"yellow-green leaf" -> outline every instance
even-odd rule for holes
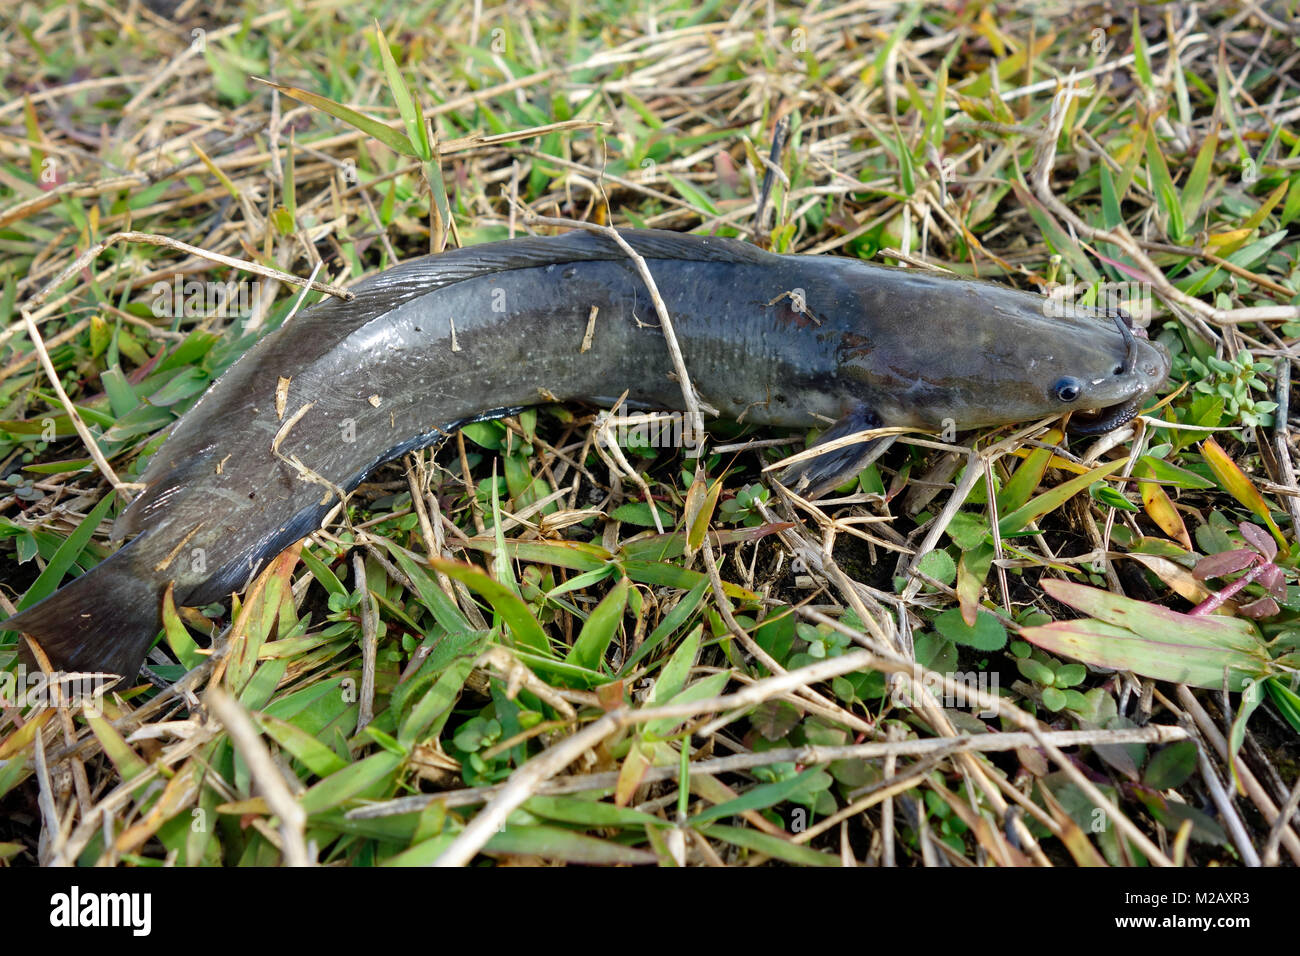
[[[692,556],[702,545],[722,489],[722,482],[719,478],[713,482],[706,491],[700,482],[693,483],[687,497],[685,515],[688,529],[687,546],[687,554]]]
[[[1273,536],[1284,551],[1289,547],[1287,541],[1272,519],[1267,503],[1251,481],[1227,453],[1212,437],[1201,444],[1202,455],[1219,484],[1243,505],[1265,522]]]
[[[1069,480],[1054,488],[1036,497],[1010,514],[1003,516],[999,522],[999,531],[1004,537],[1019,531],[1032,521],[1036,521],[1057,508],[1074,495],[1088,488],[1092,483],[1109,475],[1122,468],[1127,462],[1128,458],[1123,458],[1095,468],[1082,475]]]
[[[464,584],[487,600],[506,623],[518,644],[540,654],[551,656],[552,652],[545,632],[526,603],[507,587],[473,566],[456,561],[431,556],[428,561],[435,569]]]
[[[420,158],[408,137],[384,123],[337,102],[309,91],[273,82],[257,77],[252,78],[273,87],[283,94],[329,114],[377,140],[402,155]]]
[[[1219,616],[1184,614],[1170,609],[1067,580],[1054,578],[1042,578],[1040,584],[1047,593],[1060,602],[1115,626],[1148,636],[1155,640],[1237,652],[1267,657],[1256,627],[1249,620]]]
[[[1036,447],[1031,450],[997,496],[999,513],[1007,513],[1019,508],[1025,504],[1041,481],[1044,473],[1054,455],[1050,448]],[[1041,437],[1042,445],[1055,445],[1064,437],[1061,429],[1052,429]]]
[[[1152,479],[1139,482],[1139,489],[1146,512],[1157,525],[1168,535],[1190,550],[1192,546],[1191,540],[1181,516],[1163,487],[1155,480],[1154,470],[1142,460],[1135,469],[1135,477]]]
[[[147,769],[147,764],[126,742],[120,734],[103,716],[99,711],[89,706],[85,706],[85,713],[87,721],[92,731],[124,781],[130,781]]]
[[[1226,668],[1230,690],[1239,691],[1248,679],[1266,676],[1272,671],[1267,663],[1237,651],[1211,648],[1183,640],[1159,640],[1099,621],[1089,620],[1065,621],[1021,629],[1021,637],[1049,652],[1095,665],[1121,670],[1130,670],[1142,676],[1209,689],[1218,689],[1223,685]]]

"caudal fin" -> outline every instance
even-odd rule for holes
[[[56,670],[117,673],[130,680],[138,673],[150,645],[160,630],[160,595],[157,581],[133,569],[133,542],[43,600],[0,623],[0,631],[17,631],[35,638]],[[26,656],[26,642],[20,640],[20,653]]]

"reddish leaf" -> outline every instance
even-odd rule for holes
[[[1238,608],[1239,613],[1253,619],[1261,619],[1270,617],[1279,613],[1280,608],[1271,596],[1266,596],[1248,604]]]
[[[1221,577],[1247,568],[1259,560],[1259,555],[1252,551],[1244,549],[1237,549],[1206,556],[1197,563],[1194,572],[1196,578],[1203,581],[1208,579]]]
[[[1153,641],[1235,651],[1266,658],[1261,639],[1254,625],[1240,619],[1215,616],[1194,616],[1062,579],[1044,578],[1039,583],[1053,598],[1116,627],[1126,628]]]
[[[1248,522],[1241,522],[1239,526],[1241,533],[1248,543],[1257,549],[1268,561],[1272,561],[1278,552],[1276,543],[1269,534],[1259,527]]]
[[[1265,587],[1276,600],[1281,601],[1286,600],[1287,594],[1283,570],[1275,564],[1268,564],[1261,569],[1256,579],[1258,583]]]

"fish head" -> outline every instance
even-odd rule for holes
[[[1081,434],[1098,434],[1116,428],[1135,417],[1145,400],[1163,385],[1170,370],[1170,357],[1163,345],[1150,341],[1122,309],[1104,310],[1061,305],[1059,301],[991,283],[927,275],[897,280],[892,300],[883,301],[875,290],[863,305],[875,312],[867,330],[846,332],[837,357],[841,379],[851,382],[854,400],[875,408],[886,423],[918,427],[962,429],[1018,423],[1072,412],[1070,431]]]
[[[1172,360],[1163,345],[1150,341],[1123,310],[1083,310],[1072,316],[1048,316],[1020,331],[989,357],[988,378],[976,378],[966,383],[967,404],[962,413],[973,426],[1007,424],[1071,412],[1069,431],[1079,435],[1102,434],[1125,424],[1137,415],[1144,401],[1165,384]]]
[[[1135,326],[1130,316],[1123,309],[1111,309],[1104,314],[1114,322],[1123,343],[1123,361],[1113,369],[1111,375],[1084,381],[1081,394],[1074,399],[1069,431],[1079,435],[1102,434],[1121,426],[1136,417],[1143,403],[1165,384],[1171,368],[1171,357],[1164,345],[1148,339],[1144,330]],[[1072,382],[1061,382],[1056,385],[1055,397],[1063,403],[1073,395]]]

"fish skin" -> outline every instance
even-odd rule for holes
[[[115,522],[114,539],[133,539],[99,565],[0,625],[35,637],[56,668],[135,675],[159,629],[159,599],[170,580],[177,605],[198,606],[227,599],[286,547],[315,530],[336,501],[382,462],[441,440],[461,426],[546,402],[584,400],[609,405],[627,388],[629,405],[681,410],[682,396],[647,289],[622,249],[606,237],[583,231],[485,244],[408,261],[355,285],[353,301],[325,300],[259,341],[224,374],[176,424],[140,479],[147,487]],[[832,420],[957,430],[1029,420],[1071,410],[1108,408],[1154,392],[1167,377],[1170,359],[1161,346],[1140,339],[1131,357],[1118,330],[1100,316],[1047,317],[1043,297],[1000,285],[828,256],[773,255],[736,240],[629,229],[621,233],[646,261],[669,311],[697,393],[724,416],[754,423],[806,428]],[[815,475],[821,487],[854,465],[853,455],[826,456],[835,466]],[[1052,394],[1065,375],[1085,386],[1079,399],[1066,405]],[[599,308],[590,349],[581,351],[593,304]],[[281,418],[276,409],[281,377],[289,377]],[[1129,356],[1133,373],[1117,374]]]

